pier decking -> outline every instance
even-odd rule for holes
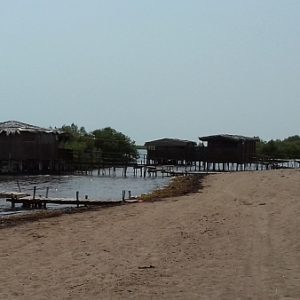
[[[125,201],[111,201],[89,200],[78,200],[70,198],[43,198],[45,197],[39,198],[34,198],[30,196],[26,196],[28,197],[18,198],[7,198],[6,201],[11,203],[11,207],[15,209],[15,204],[20,203],[25,208],[37,208],[42,209],[47,207],[47,204],[70,205],[76,205],[77,207],[82,206],[111,206],[120,205],[126,203]]]
[[[101,200],[89,199],[85,195],[85,199],[79,199],[79,194],[80,193],[76,192],[76,198],[58,198],[40,197],[42,196],[36,197],[34,192],[33,196],[24,193],[12,192],[0,192],[0,197],[6,198],[6,201],[11,203],[11,207],[13,210],[16,206],[16,204],[21,204],[25,208],[40,209],[44,208],[45,209],[47,208],[47,204],[68,205],[73,205],[78,207],[83,206],[111,206],[120,205],[126,203],[126,202],[131,203],[134,201],[132,199],[125,200],[125,192],[122,200],[112,201],[105,201]]]
[[[1,191],[0,194],[0,198],[10,198],[8,197],[20,198],[24,197],[29,196],[29,194],[20,192],[11,192]]]

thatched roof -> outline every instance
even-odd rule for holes
[[[146,148],[148,146],[169,146],[176,147],[192,145],[192,146],[196,145],[196,142],[187,140],[183,140],[171,138],[161,138],[163,139],[159,139],[151,141],[146,142],[145,144]]]
[[[234,142],[245,141],[259,141],[259,138],[257,137],[249,137],[238,135],[220,134],[218,135],[214,135],[202,137],[199,137],[199,140],[204,141],[222,140],[224,141],[225,140]]]
[[[8,121],[4,122],[0,122],[0,134],[5,133],[6,135],[10,135],[10,134],[14,135],[15,134],[19,134],[22,132],[32,132],[37,133],[41,132],[46,133],[58,133],[57,130],[43,128],[28,124],[16,121]]]

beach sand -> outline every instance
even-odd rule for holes
[[[196,193],[185,196],[170,198],[160,201],[127,205],[50,218],[6,228],[0,229],[0,299],[216,299],[300,299],[300,170],[275,170],[273,171],[231,173],[206,176],[203,182],[203,189]]]

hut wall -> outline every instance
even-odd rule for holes
[[[256,143],[255,141],[247,140],[249,141],[245,141],[243,145],[243,149],[241,150],[242,154],[242,161],[247,163],[250,162],[254,161],[256,157]]]
[[[0,134],[0,160],[52,160],[57,159],[58,153],[58,143],[56,134],[39,133],[35,133],[25,132],[20,134],[10,135]]]
[[[248,163],[254,160],[256,149],[256,141],[241,141],[219,140],[213,140],[208,142],[207,151],[207,162],[214,162],[219,163],[225,162]]]
[[[185,147],[171,146],[161,147],[157,146],[155,147],[149,148],[147,154],[148,161],[152,160],[153,162],[161,164],[168,163],[171,161],[176,161],[176,163],[179,161],[192,161],[194,157],[194,148],[196,147]]]
[[[22,132],[19,134],[14,134],[8,135],[4,134],[0,134],[0,172],[7,173],[41,172],[58,171],[59,168],[56,162],[59,160],[57,135],[52,133],[36,132]]]
[[[195,146],[192,153],[192,161],[207,161],[208,157],[208,154],[207,147],[201,146]]]

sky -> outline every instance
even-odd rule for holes
[[[0,122],[15,120],[43,127],[59,127],[73,123],[84,127],[88,131],[109,126],[127,135],[139,144],[155,139],[166,137],[198,141],[198,137],[222,133],[258,136],[263,140],[280,139],[300,133],[300,0],[294,0],[162,0],[80,0],[0,0]]]

